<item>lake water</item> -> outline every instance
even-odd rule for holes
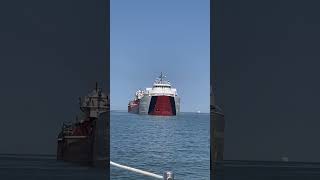
[[[85,167],[59,161],[56,162],[55,155],[34,155],[0,154],[0,180],[98,180],[107,179],[105,171],[93,168]],[[218,170],[218,176],[217,180],[293,180],[320,180],[320,163],[294,162],[281,162],[251,161],[225,161],[223,166],[219,163]],[[112,168],[111,180],[116,179],[127,179],[123,174],[116,175],[113,173],[127,173]],[[128,173],[127,175],[131,180],[133,176],[137,179],[151,179],[144,176],[135,176],[134,174]],[[192,179],[185,176],[176,177],[176,179]],[[224,178],[220,178],[223,173]],[[204,177],[199,177],[199,179],[204,179]],[[207,174],[206,177],[208,179]]]
[[[0,180],[71,180],[106,179],[106,174],[104,170],[93,168],[57,161],[55,155],[37,155],[15,154],[0,154]]]
[[[165,171],[169,170],[175,172],[175,180],[209,180],[210,175],[209,168],[209,114],[185,113],[175,117],[166,117],[146,116],[133,114],[129,114],[125,112],[112,112],[110,128],[111,134],[111,160],[117,163],[148,171],[160,175]],[[57,161],[55,155],[5,154],[0,154],[0,180],[92,180],[107,179],[107,175],[105,171],[99,169],[77,165],[65,162]],[[320,163],[300,162],[279,162],[257,161],[235,161],[228,160],[218,163],[217,170],[218,180],[320,180]],[[154,179],[111,166],[110,177],[111,180],[135,180],[139,179],[152,180]]]
[[[218,164],[217,174],[218,176],[217,180],[277,180],[320,180],[320,163],[300,162],[290,162],[254,161],[224,161],[222,167],[222,164]]]
[[[210,120],[210,114],[198,113],[182,113],[177,116],[164,117],[158,116],[139,115],[118,111],[111,112],[110,134],[111,138],[110,149],[110,155],[111,161],[157,174],[162,175],[163,172],[168,170],[174,172],[176,180],[206,180],[210,178],[210,128],[209,124]],[[154,179],[143,176],[115,167],[111,167],[111,179],[117,180],[124,179],[132,180],[141,179]]]

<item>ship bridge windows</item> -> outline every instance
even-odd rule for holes
[[[155,88],[170,88],[170,86],[152,86]]]

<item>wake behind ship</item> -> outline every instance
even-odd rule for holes
[[[177,115],[180,111],[180,99],[175,88],[172,88],[170,82],[164,79],[166,77],[162,73],[155,81],[152,88],[148,88],[144,91],[139,89],[135,94],[135,96],[133,100],[129,102],[128,107],[128,112],[132,113],[141,114],[153,115],[166,116],[173,116]]]
[[[109,110],[109,99],[96,84],[96,88],[90,92],[86,97],[80,98],[80,108],[83,114],[79,121],[72,123],[64,123],[60,132],[58,136],[57,143],[57,159],[66,161],[73,162],[85,165],[90,165],[100,167],[106,167],[106,164],[109,163],[109,156],[107,155],[108,149],[107,135],[108,131],[107,132],[108,125],[107,118]]]

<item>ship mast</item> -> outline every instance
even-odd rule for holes
[[[163,84],[164,77],[165,79],[166,77],[167,76],[163,75],[162,71],[159,77],[160,79],[160,84]]]
[[[161,71],[160,80],[161,85],[162,83],[163,77],[163,73]]]

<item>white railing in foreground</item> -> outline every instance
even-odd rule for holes
[[[174,180],[173,177],[173,173],[171,172],[166,172],[165,171],[164,176],[159,175],[145,171],[130,167],[116,163],[115,163],[111,161],[110,160],[110,165],[116,166],[116,167],[128,170],[134,172],[142,174],[148,176],[153,177],[158,179],[167,180]]]

